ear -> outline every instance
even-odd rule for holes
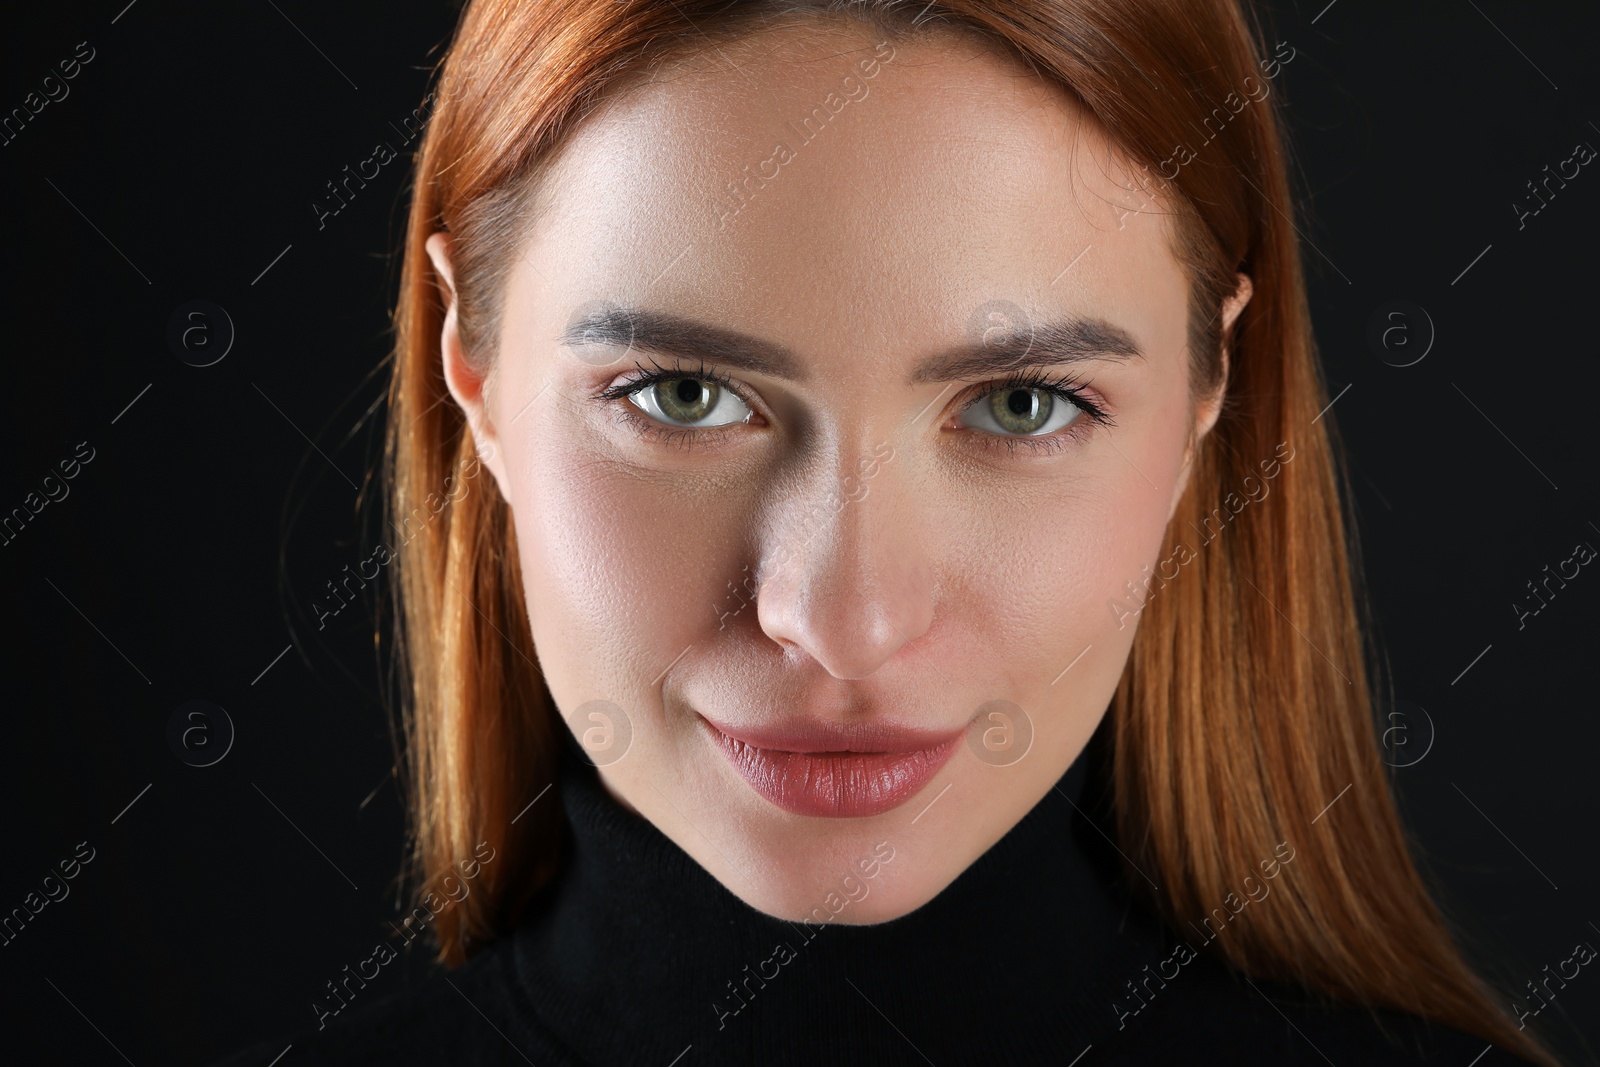
[[[1182,468],[1174,490],[1169,510],[1169,521],[1187,486],[1195,453],[1200,443],[1213,428],[1220,416],[1225,397],[1231,362],[1228,340],[1236,320],[1253,295],[1253,283],[1247,274],[1238,272],[1235,291],[1224,301],[1221,314],[1222,323],[1220,335],[1223,339],[1220,352],[1221,372],[1216,390],[1196,402],[1194,430],[1186,450]]]
[[[503,498],[509,501],[504,463],[495,427],[489,413],[488,392],[488,375],[475,368],[466,358],[459,334],[458,319],[458,303],[451,260],[451,236],[444,232],[436,232],[427,239],[425,246],[440,284],[441,294],[447,308],[441,335],[441,348],[444,378],[449,392],[466,417],[480,461],[492,472]]]

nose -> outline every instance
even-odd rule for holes
[[[815,486],[790,497],[762,543],[762,577],[757,594],[757,619],[764,633],[783,646],[802,649],[837,679],[860,679],[870,675],[931,627],[934,610],[933,570],[926,551],[925,526],[903,469],[877,468],[872,478],[844,477],[831,464],[827,476],[815,478]]]

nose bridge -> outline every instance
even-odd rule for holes
[[[934,595],[930,562],[926,557],[923,525],[904,461],[887,441],[840,450],[798,481],[795,492],[770,527],[763,549],[763,577],[757,599],[759,624],[772,640],[800,647],[837,678],[865,678],[931,626]]]

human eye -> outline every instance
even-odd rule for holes
[[[597,394],[597,399],[612,405],[617,416],[646,438],[686,444],[696,437],[709,438],[716,431],[756,420],[755,413],[740,394],[741,388],[725,375],[708,369],[703,364],[696,370],[636,364],[637,374],[620,381]]]
[[[1082,384],[1070,375],[1055,376],[1033,369],[981,387],[978,395],[964,406],[959,417],[959,426],[979,431],[974,440],[986,447],[1004,447],[1012,452],[1019,446],[1038,452],[1053,452],[1088,435],[1095,426],[1112,426],[1110,414],[1088,395]]]

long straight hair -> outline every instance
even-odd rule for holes
[[[424,243],[434,231],[451,232],[459,326],[467,359],[485,368],[494,357],[505,279],[547,161],[604,95],[664,61],[790,18],[852,18],[895,40],[951,31],[980,38],[1076,96],[1174,212],[1175,254],[1188,272],[1190,375],[1196,394],[1227,381],[1225,410],[1201,447],[1162,551],[1187,573],[1153,574],[1137,589],[1138,633],[1108,716],[1110,794],[1121,851],[1163,886],[1149,901],[1175,927],[1215,928],[1224,904],[1261,861],[1263,842],[1292,848],[1292,873],[1275,884],[1277,899],[1219,937],[1221,953],[1237,968],[1351,1001],[1436,1019],[1545,1065],[1558,1061],[1502,1008],[1505,998],[1469,967],[1410,856],[1377,743],[1353,540],[1347,540],[1342,481],[1310,328],[1275,77],[1294,56],[1293,42],[1272,42],[1240,0],[486,0],[471,0],[437,75],[437,103],[419,151],[403,255],[386,447],[392,525],[403,534],[394,575],[412,878],[420,892],[487,841],[496,851],[468,896],[433,919],[438,961],[452,967],[507,930],[562,863],[559,801],[526,805],[555,780],[560,723],[535,664],[509,508],[489,481],[463,486],[478,471],[474,440],[443,382],[440,343],[444,304]],[[1240,270],[1251,276],[1255,294],[1224,338],[1218,313]]]

